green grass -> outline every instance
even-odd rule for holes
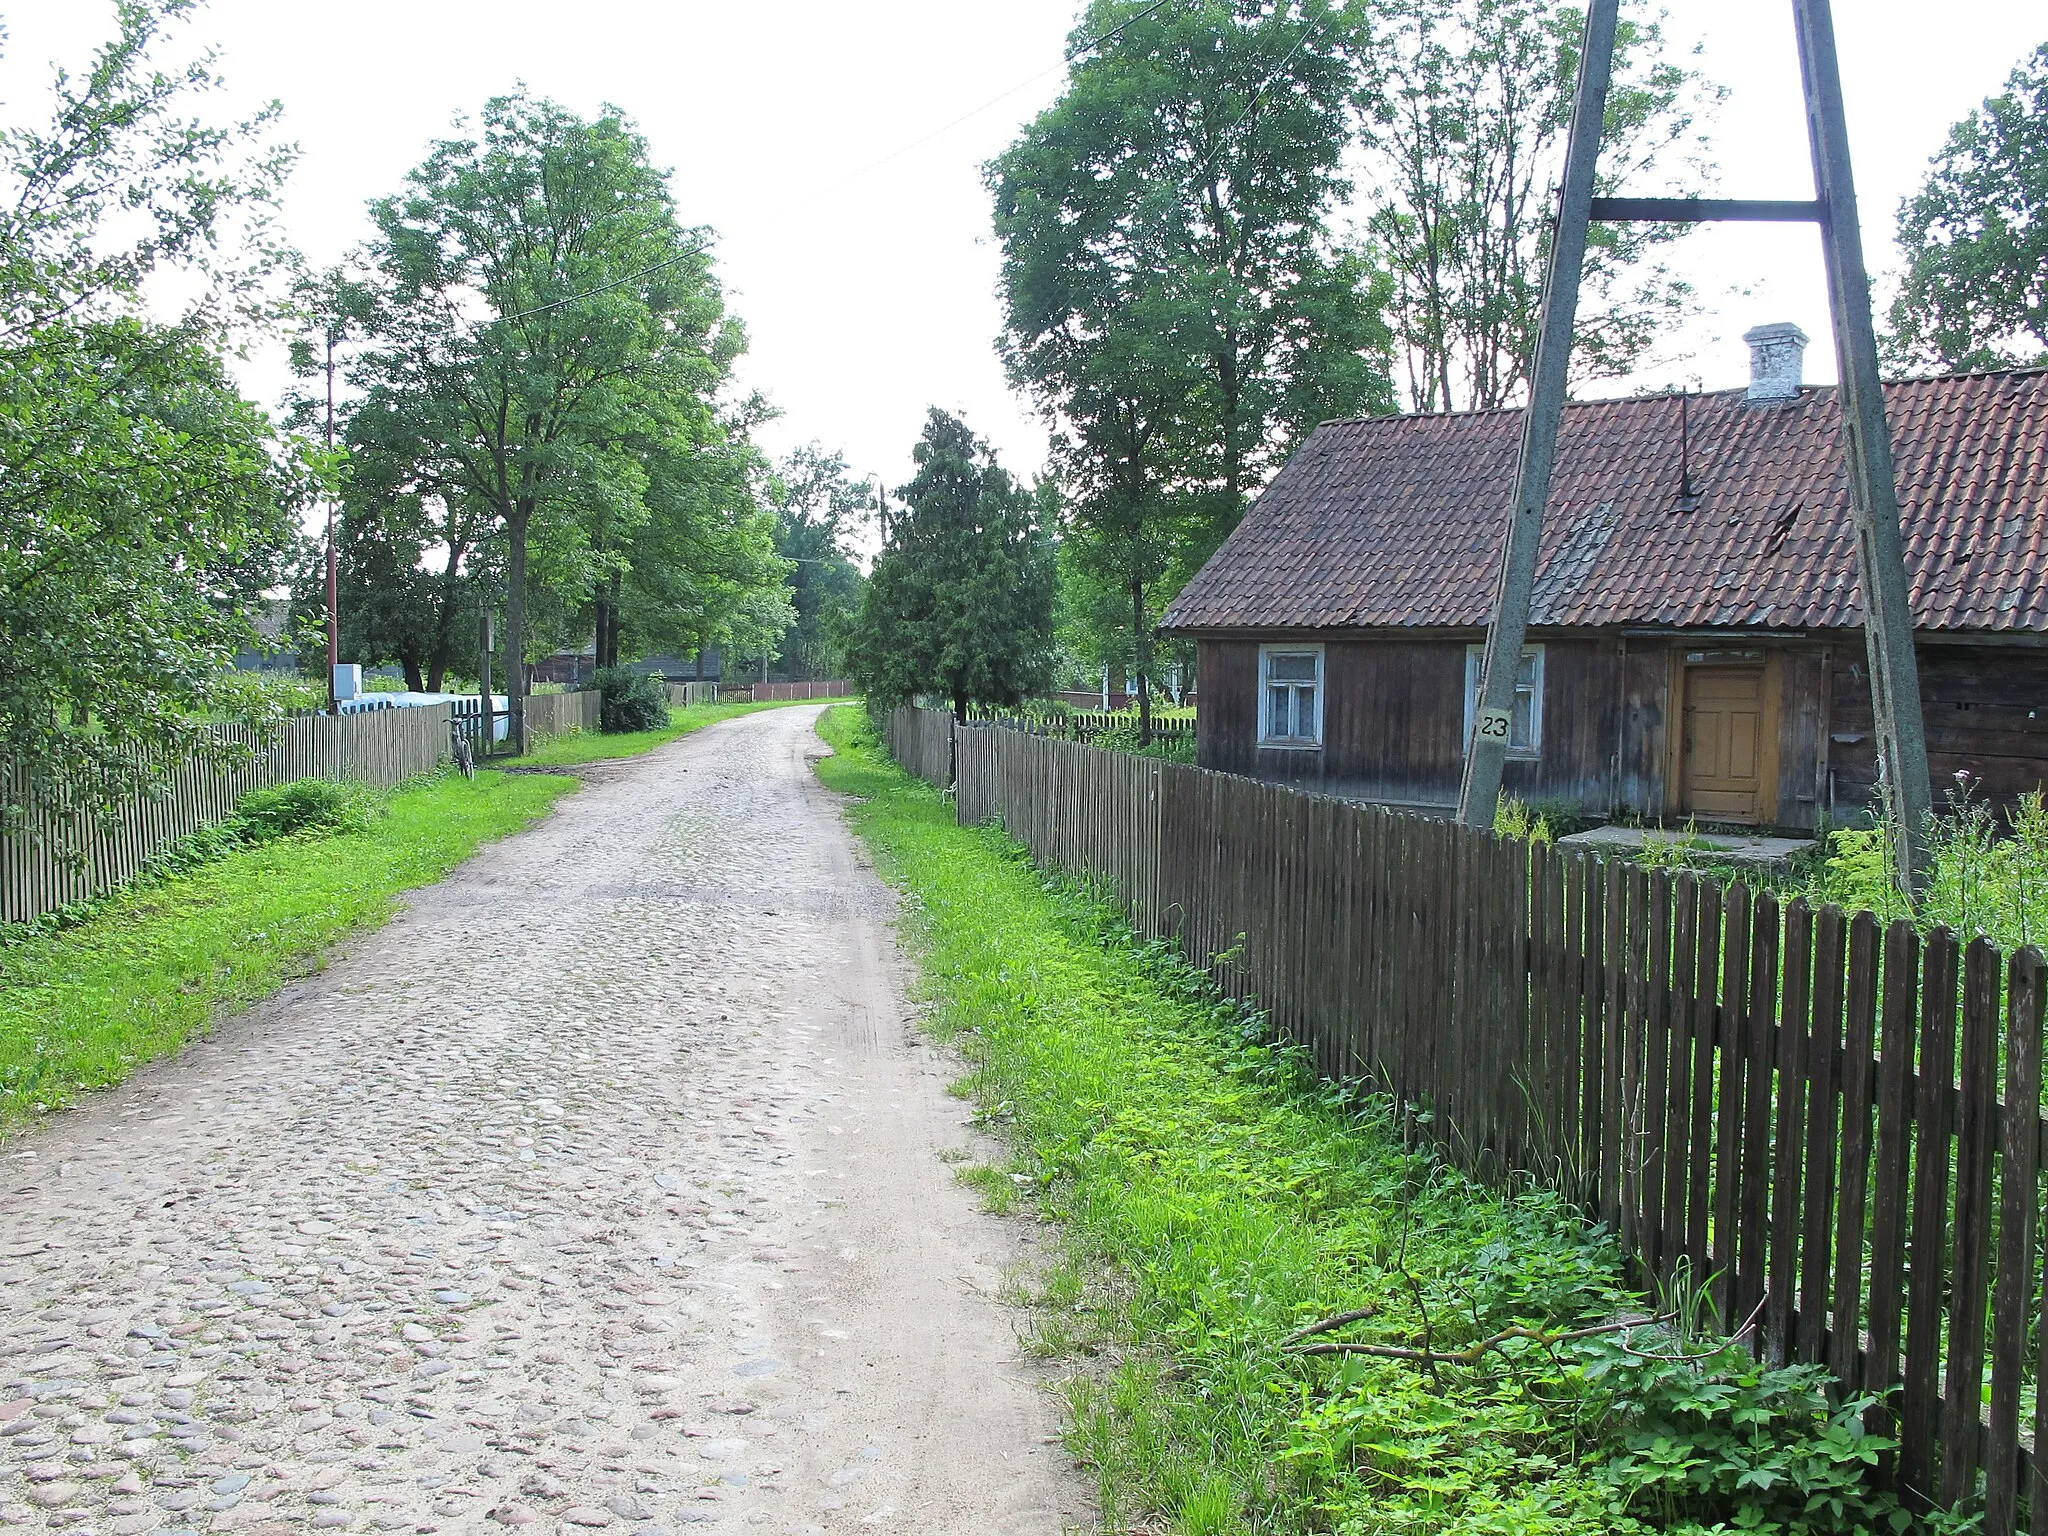
[[[1556,1332],[1639,1314],[1645,1303],[1622,1286],[1612,1243],[1543,1190],[1480,1188],[1405,1137],[1395,1109],[1317,1080],[1299,1055],[1163,945],[1145,943],[1090,893],[1040,873],[998,830],[956,828],[949,803],[887,763],[861,713],[841,708],[820,724],[837,755],[818,765],[825,783],[855,798],[848,817],[906,898],[905,936],[919,963],[930,1028],[970,1064],[960,1089],[1009,1148],[1007,1162],[957,1171],[1000,1211],[1018,1200],[1057,1224],[1059,1258],[1026,1284],[1037,1352],[1067,1362],[1068,1447],[1094,1474],[1107,1530],[1156,1533],[1538,1533],[1889,1530],[1896,1508],[1864,1487],[1877,1447],[1853,1422],[1863,1404],[1832,1408],[1813,1368],[1764,1369],[1681,1315],[1674,1323],[1565,1342]],[[1305,1357],[1282,1344],[1304,1322],[1355,1309],[1371,1315],[1321,1338],[1449,1353],[1515,1324],[1546,1335],[1507,1341],[1469,1364]]]
[[[825,701],[803,700],[689,706],[672,710],[670,726],[660,730],[611,734],[579,732],[545,741],[526,756],[502,760],[520,766],[565,767],[644,754],[719,721],[764,710]]]
[[[121,1081],[138,1065],[176,1050],[226,1011],[244,1007],[318,965],[322,950],[347,934],[385,921],[400,892],[438,880],[485,841],[516,832],[542,815],[575,782],[565,777],[484,772],[470,782],[452,775],[426,780],[384,796],[365,831],[292,836],[233,851],[188,873],[151,881],[113,896],[78,925],[0,945],[0,1135],[19,1128],[24,1120]]]

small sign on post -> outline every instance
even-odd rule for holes
[[[1497,743],[1505,748],[1511,742],[1512,714],[1511,710],[1480,708],[1477,713],[1475,732],[1479,741]]]

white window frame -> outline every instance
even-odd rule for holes
[[[1321,642],[1261,645],[1259,653],[1257,705],[1258,715],[1258,746],[1264,750],[1321,751],[1323,744],[1328,682],[1325,649]],[[1312,655],[1315,661],[1315,706],[1312,739],[1299,736],[1277,737],[1272,734],[1270,665],[1273,657]]]
[[[1542,742],[1545,686],[1545,647],[1539,643],[1523,646],[1522,659],[1526,662],[1533,660],[1531,689],[1529,739],[1525,744],[1511,743],[1506,757],[1513,761],[1536,761],[1540,759]],[[1484,646],[1476,644],[1467,646],[1466,656],[1463,725],[1460,741],[1461,754],[1469,748],[1477,710]]]

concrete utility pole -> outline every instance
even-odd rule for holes
[[[1539,330],[1532,371],[1531,400],[1524,417],[1513,497],[1482,665],[1479,693],[1460,791],[1458,819],[1468,826],[1491,828],[1511,734],[1513,694],[1527,627],[1541,531],[1568,380],[1569,352],[1575,321],[1605,104],[1609,88],[1619,0],[1593,0],[1588,7],[1558,215],[1542,295]]]
[[[1822,207],[1821,229],[1839,376],[1838,399],[1842,412],[1875,728],[1885,789],[1892,803],[1895,874],[1902,889],[1917,896],[1925,887],[1931,862],[1928,841],[1931,786],[1890,436],[1886,421],[1853,181],[1835,40],[1828,0],[1793,0],[1817,197]]]
[[[336,678],[338,663],[338,588],[335,509],[331,493],[327,499],[325,570],[326,644],[329,714],[340,714]],[[326,399],[324,433],[325,447],[330,455],[334,445],[334,365],[335,331],[330,323],[325,334],[326,351],[325,368]]]
[[[1475,828],[1492,825],[1511,728],[1514,684],[1529,616],[1541,528],[1568,377],[1568,359],[1589,221],[1811,221],[1820,225],[1837,353],[1844,438],[1881,771],[1894,822],[1895,875],[1903,891],[1924,890],[1928,864],[1927,826],[1931,793],[1895,481],[1863,261],[1829,0],[1792,0],[1817,197],[1808,201],[1592,197],[1593,180],[1612,60],[1618,0],[1597,0],[1589,7],[1562,190],[1511,508],[1457,817]]]
[[[493,752],[495,740],[495,721],[492,679],[493,624],[488,605],[479,608],[479,654],[480,732],[476,756],[481,757]]]

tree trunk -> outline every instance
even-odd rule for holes
[[[610,579],[606,610],[608,618],[608,638],[607,645],[611,666],[619,665],[621,620],[620,603],[622,576],[615,570]]]
[[[955,721],[965,723],[967,719],[967,711],[968,701],[966,690],[957,684],[952,691]]]
[[[427,658],[427,692],[442,691],[449,667],[457,612],[466,607],[461,581],[460,563],[467,545],[458,544],[451,547],[448,562],[440,578],[434,639]]]
[[[400,662],[408,689],[415,692],[422,692],[426,691],[419,651],[415,645],[408,644],[400,650]]]
[[[515,755],[525,756],[529,749],[525,700],[527,689],[527,670],[524,657],[527,539],[530,511],[520,510],[507,517],[508,555],[505,650],[506,689],[508,697],[510,747]]]
[[[702,682],[704,678],[704,669],[703,644],[699,641],[694,658],[694,675],[696,681]]]
[[[1152,739],[1152,730],[1149,682],[1150,647],[1145,622],[1144,588],[1142,579],[1134,579],[1131,585],[1134,620],[1134,669],[1137,683],[1139,716],[1139,746],[1149,745]]]

